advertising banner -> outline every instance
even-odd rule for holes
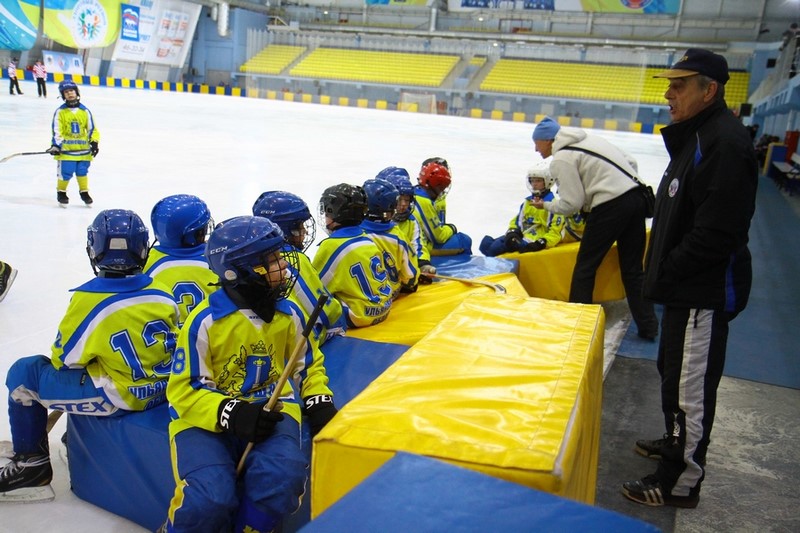
[[[74,54],[50,51],[51,50],[42,50],[44,64],[48,73],[59,73],[85,75],[84,66],[82,56]]]
[[[144,63],[151,63],[179,67],[183,65],[189,52],[202,5],[176,0],[130,0],[121,4],[121,32],[112,55],[112,60],[123,60]]]
[[[1,0],[0,5],[0,49],[22,51],[31,49],[36,41],[37,33],[37,22],[40,17],[40,0]]]
[[[99,47],[105,47],[115,42],[119,33],[120,19],[120,2],[116,0],[44,0],[44,33],[51,39],[58,43],[71,48],[85,49]]]
[[[677,15],[680,7],[680,0],[448,0],[448,6],[451,11],[469,11],[475,9],[489,10],[494,9],[568,11],[608,13],[641,14],[664,14]]]

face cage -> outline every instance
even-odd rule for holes
[[[269,264],[269,260],[275,252],[271,252],[261,255],[261,265],[252,265],[248,267],[249,272],[254,276],[256,283],[270,289],[276,300],[285,299],[289,295],[297,279],[299,268],[299,259],[297,250],[292,246],[285,246],[280,249],[279,254],[280,258],[286,261],[287,265],[281,272],[282,281],[276,286],[271,286],[266,277],[270,272],[267,267]],[[272,271],[273,272],[278,263],[274,263]]]
[[[445,199],[447,195],[450,190],[452,183],[450,183],[440,191],[438,192],[437,193],[437,200],[440,199]],[[433,190],[436,191],[436,189]]]
[[[213,218],[214,217],[210,217],[208,223],[201,228],[197,229],[194,233],[193,237],[196,242],[195,246],[205,243],[213,231],[215,227],[215,222]]]
[[[308,218],[302,221],[298,221],[285,237],[286,242],[302,252],[306,251],[314,241],[316,237],[316,224],[313,216],[309,216]]]

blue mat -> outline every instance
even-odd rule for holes
[[[770,179],[763,177],[759,181],[755,214],[751,225],[749,246],[753,259],[753,284],[748,306],[730,325],[726,364],[724,375],[774,385],[800,389],[800,359],[796,355],[798,340],[798,317],[800,313],[800,276],[797,269],[800,264],[800,219]],[[656,360],[658,343],[649,343],[637,338],[635,326],[631,326],[623,339],[617,355]]]

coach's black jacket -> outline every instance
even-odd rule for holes
[[[646,263],[644,296],[656,302],[675,307],[713,309],[737,313],[746,307],[752,280],[751,257],[747,247],[750,222],[754,212],[758,175],[757,164],[751,139],[745,128],[721,100],[690,119],[670,125],[661,130],[671,160],[659,185]]]

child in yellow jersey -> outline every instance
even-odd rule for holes
[[[550,160],[540,162],[527,173],[526,183],[531,193],[521,204],[517,214],[511,219],[506,235],[495,239],[489,235],[485,236],[481,243],[480,250],[485,255],[491,257],[510,252],[518,252],[523,253],[534,252],[555,246],[562,241],[562,231],[565,225],[566,216],[550,213],[543,209],[534,207],[532,203],[533,198],[541,198],[548,202],[556,197],[551,190],[554,180],[549,170]]]
[[[318,273],[305,253],[316,237],[314,219],[305,201],[297,195],[283,191],[268,191],[261,194],[252,207],[253,215],[268,218],[280,227],[283,232],[286,242],[298,252],[298,277],[288,298],[299,304],[308,317],[312,312],[320,295],[325,294],[328,298],[314,326],[313,333],[320,345],[334,336],[344,335],[347,327],[341,303],[331,295],[322,283]]]
[[[419,173],[418,184],[414,189],[415,215],[419,223],[427,250],[430,255],[446,255],[471,254],[472,239],[467,235],[459,232],[454,224],[446,222],[446,215],[445,199],[451,185],[451,175],[448,169],[444,164],[436,162],[429,162],[423,166]]]
[[[169,287],[180,310],[179,328],[184,323],[190,311],[218,287],[218,277],[209,267],[204,255],[206,238],[214,224],[206,202],[195,196],[184,194],[178,194],[166,197],[156,203],[151,212],[151,222],[157,244],[153,246],[144,269],[145,274]]]
[[[59,85],[59,91],[64,102],[55,112],[52,122],[52,132],[51,147],[45,151],[54,156],[58,162],[57,201],[61,207],[66,207],[69,202],[67,188],[69,181],[73,176],[77,178],[81,200],[89,207],[94,201],[89,193],[88,173],[91,163],[99,152],[100,135],[91,112],[87,107],[80,103],[80,92],[77,85],[71,80],[64,80]]]
[[[330,236],[323,240],[315,254],[312,263],[317,270],[324,285],[342,304],[349,327],[363,327],[376,324],[386,319],[389,313],[392,301],[392,290],[384,264],[382,252],[359,226],[367,214],[367,197],[362,187],[343,183],[330,187],[323,192],[320,202],[320,223]]]
[[[408,293],[416,291],[417,287],[418,273],[413,254],[408,243],[405,239],[405,235],[392,220],[395,213],[399,198],[399,192],[395,186],[386,180],[378,179],[367,179],[363,186],[367,197],[368,209],[366,218],[360,225],[370,239],[376,244],[383,254],[384,266],[395,298],[402,292]]]
[[[171,448],[176,485],[165,531],[272,531],[282,518],[297,509],[305,485],[307,458],[301,447],[300,413],[306,417],[312,437],[336,414],[321,352],[313,336],[304,337],[305,315],[298,305],[287,298],[297,274],[297,251],[286,246],[281,228],[264,217],[239,216],[218,224],[207,240],[206,257],[211,269],[220,277],[221,287],[193,309],[181,330],[167,391],[172,417],[170,425]],[[289,369],[291,379],[276,391],[276,384],[296,346],[303,351],[295,366]],[[273,394],[279,395],[281,408],[265,412],[264,405]],[[248,443],[255,443],[246,458],[240,477],[236,468]]]
[[[21,358],[12,365],[7,374],[9,416],[15,456],[0,471],[0,500],[13,500],[49,484],[52,478],[46,427],[48,408],[76,415],[111,416],[152,408],[164,402],[177,331],[178,309],[168,289],[141,272],[148,255],[148,230],[137,214],[127,210],[105,210],[97,216],[87,230],[87,249],[96,277],[75,289],[68,308],[59,326],[50,358],[40,355]]]

